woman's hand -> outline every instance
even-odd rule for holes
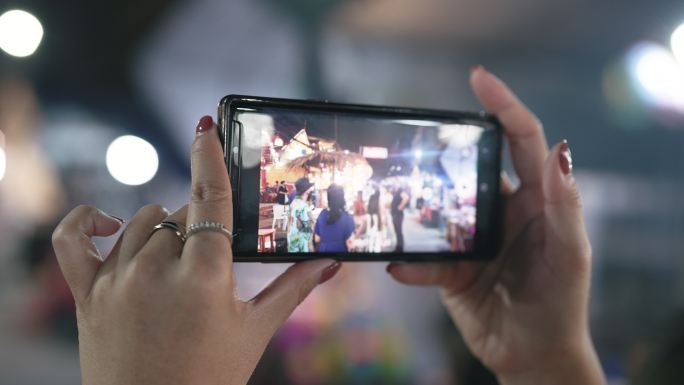
[[[475,93],[487,110],[495,114],[504,126],[515,169],[521,180],[521,187],[513,192],[508,180],[503,180],[506,203],[505,238],[502,250],[495,260],[487,263],[459,262],[448,264],[390,264],[387,269],[394,278],[404,283],[422,285],[440,285],[444,303],[472,352],[506,384],[603,384],[602,373],[589,336],[587,311],[591,266],[591,251],[585,229],[579,195],[571,170],[570,152],[565,141],[548,149],[542,126],[535,117],[498,78],[479,67],[472,71],[470,80]]]
[[[192,153],[192,202],[171,215],[158,205],[145,206],[134,216],[104,262],[90,238],[94,236],[110,236],[118,231],[122,222],[93,207],[79,206],[66,216],[54,232],[53,241],[58,260],[76,301],[83,384],[245,384],[273,334],[316,285],[332,277],[341,265],[330,259],[302,262],[291,267],[251,301],[243,302],[236,296],[230,240],[219,232],[202,231],[190,236],[185,243],[171,230],[163,229],[153,232],[153,227],[165,219],[185,225],[204,221],[223,223],[230,231],[233,222],[231,190],[215,126],[209,116],[200,120]]]

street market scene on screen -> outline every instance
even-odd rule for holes
[[[243,146],[261,147],[260,158],[243,156],[243,167],[260,167],[258,251],[284,253],[339,252],[463,252],[473,250],[476,224],[478,142],[483,130],[477,126],[425,120],[393,120],[355,114],[322,114],[284,109],[273,109],[257,112],[246,111],[238,113],[237,119],[243,126]]]

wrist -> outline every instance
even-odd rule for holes
[[[555,359],[551,359],[547,357],[539,359],[538,364],[533,369],[506,373],[496,373],[499,383],[503,385],[538,385],[547,384],[560,385],[569,384],[600,385],[605,384],[605,381],[602,370],[590,339],[582,348],[574,352],[570,352],[562,357]]]

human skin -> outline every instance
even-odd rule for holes
[[[236,296],[229,239],[219,233],[201,232],[191,237],[183,247],[174,233],[164,229],[151,234],[154,226],[166,218],[190,224],[206,220],[232,225],[232,196],[215,127],[203,117],[193,146],[191,203],[170,216],[159,205],[144,206],[130,222],[107,258],[103,258],[92,242],[92,236],[111,236],[123,226],[121,221],[93,207],[79,206],[66,216],[54,232],[53,242],[60,265],[76,301],[83,384],[245,384],[275,331],[318,283],[334,275],[340,265],[329,259],[297,263],[249,302],[241,301]],[[440,285],[444,303],[473,353],[498,376],[501,384],[601,384],[604,380],[590,338],[587,323],[587,307],[592,255],[585,231],[578,192],[570,170],[569,152],[562,143],[549,150],[540,124],[501,81],[480,67],[471,73],[471,84],[482,104],[503,122],[521,187],[515,191],[504,182],[507,206],[504,246],[500,255],[491,263],[413,264],[390,264],[387,269],[393,277],[407,284]]]
[[[216,128],[210,117],[204,117],[198,126],[192,153],[192,193],[190,204],[170,215],[159,205],[144,206],[132,219],[107,257],[103,258],[91,240],[92,236],[111,236],[122,227],[122,221],[91,206],[78,206],[65,217],[53,233],[53,243],[59,263],[76,301],[82,381],[86,385],[159,384],[246,384],[270,339],[299,303],[320,283],[332,278],[341,265],[330,259],[307,261],[292,266],[250,301],[241,301],[236,294],[229,237],[217,232],[203,231],[191,236],[184,245],[174,232],[164,229],[152,233],[153,227],[163,220],[173,220],[186,224],[209,221],[232,225],[232,204],[231,191]]]
[[[388,264],[388,272],[398,281],[413,285],[436,285],[440,287],[443,302],[472,353],[494,372],[502,384],[604,384],[604,378],[590,336],[588,325],[588,304],[591,269],[591,250],[585,229],[579,193],[572,172],[570,152],[566,142],[559,143],[549,150],[542,126],[535,116],[524,106],[502,81],[480,66],[471,71],[470,81],[475,94],[485,108],[500,119],[508,141],[514,166],[522,184],[515,191],[506,178],[503,185],[506,207],[503,248],[495,260],[485,263],[468,262],[417,264]]]

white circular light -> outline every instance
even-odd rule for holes
[[[680,65],[684,67],[684,22],[674,31],[671,37],[671,47],[674,54]]]
[[[684,70],[677,63],[671,52],[666,48],[654,43],[641,43],[633,48],[629,53],[628,58],[631,74],[636,80],[639,86],[641,96],[648,102],[659,107],[672,108],[684,110]]]
[[[138,137],[130,135],[126,135],[115,139],[109,146],[106,152],[106,166],[112,177],[121,183],[128,185],[140,185],[145,183],[152,179],[157,171],[159,162],[157,153],[154,147],[148,142]]]
[[[6,155],[4,149],[0,148],[0,180],[2,180],[4,178],[6,169]]]
[[[26,57],[32,55],[36,50],[40,44],[44,33],[43,28],[39,20],[31,14],[22,10],[10,10],[0,16],[0,48],[9,54],[16,57]]]

